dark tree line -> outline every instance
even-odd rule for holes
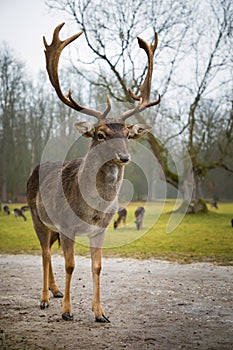
[[[41,73],[36,83],[32,82],[27,76],[25,69],[24,64],[18,60],[10,48],[3,44],[0,55],[0,149],[1,147],[0,160],[1,169],[0,176],[0,191],[2,201],[15,200],[25,197],[25,192],[26,182],[29,175],[34,166],[40,162],[43,149],[51,134],[51,132],[60,121],[65,118],[65,113],[64,109],[55,97],[48,84],[48,80],[44,73]]]

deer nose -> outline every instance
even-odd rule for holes
[[[129,161],[130,159],[130,155],[128,154],[123,154],[119,152],[118,154],[119,160],[123,163],[125,163]]]

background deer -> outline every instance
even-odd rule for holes
[[[26,206],[23,206],[20,208],[22,212],[30,211],[29,210],[29,206],[25,205]]]
[[[13,210],[15,217],[15,218],[22,217],[25,222],[27,219],[25,215],[23,213],[21,209],[16,208]]]
[[[139,97],[129,90],[131,97],[139,102],[136,107],[123,113],[116,118],[106,118],[111,108],[110,100],[107,96],[107,106],[104,112],[91,109],[82,106],[72,97],[71,90],[66,97],[61,90],[58,75],[58,64],[60,55],[64,47],[79,37],[82,31],[63,41],[59,39],[59,33],[64,23],[55,28],[51,45],[44,40],[47,69],[50,80],[58,96],[63,103],[79,112],[96,118],[97,122],[93,125],[89,122],[75,122],[75,127],[85,137],[91,138],[90,148],[84,158],[70,161],[63,163],[58,162],[41,164],[35,168],[28,181],[27,188],[27,199],[31,212],[35,230],[41,244],[43,265],[43,287],[40,307],[43,309],[49,306],[49,288],[55,297],[63,297],[62,306],[62,317],[66,320],[72,320],[70,293],[71,278],[75,266],[74,255],[74,249],[75,235],[85,235],[89,237],[92,262],[93,290],[92,308],[97,322],[109,322],[100,303],[100,279],[102,248],[106,229],[113,217],[117,209],[117,196],[123,179],[124,167],[130,160],[130,156],[128,152],[128,139],[138,139],[150,130],[150,126],[138,124],[128,125],[125,121],[129,117],[159,103],[161,98],[153,102],[149,102],[153,61],[153,57],[157,44],[157,34],[155,34],[155,42],[149,46],[144,40],[138,38],[139,46],[144,49],[148,57],[148,71],[144,82],[140,89]],[[56,240],[60,240],[64,252],[66,277],[64,297],[57,285],[54,278],[51,259],[51,248]]]
[[[126,223],[127,211],[124,207],[120,207],[118,210],[118,216],[117,220],[114,221],[114,229],[116,229],[122,221],[125,226]]]
[[[136,219],[135,221],[137,229],[138,230],[140,230],[142,227],[143,220],[145,212],[145,211],[144,207],[138,207],[135,212],[135,219]]]
[[[3,208],[4,214],[9,215],[10,215],[10,210],[8,205],[5,205]]]

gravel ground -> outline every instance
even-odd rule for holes
[[[40,310],[39,303],[42,285],[42,276],[41,257],[28,255],[1,255],[0,260],[1,271],[0,302],[1,306],[0,327],[0,349],[44,349],[48,350],[67,349],[112,349],[116,350],[125,349],[143,349],[174,350],[178,349],[233,350],[233,266],[218,266],[204,263],[182,264],[153,260],[140,261],[131,259],[107,258],[103,260],[102,283],[102,301],[105,311],[111,322],[110,324],[101,324],[94,322],[94,317],[91,310],[92,284],[89,258],[76,256],[76,267],[73,278],[71,292],[74,318],[74,322],[63,321],[61,317],[61,299],[50,298],[50,307],[46,310]],[[64,281],[64,264],[63,257],[58,255],[53,257],[55,274],[58,284],[63,291]]]

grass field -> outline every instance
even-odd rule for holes
[[[233,229],[231,226],[231,220],[233,217],[233,203],[220,203],[218,210],[212,208],[208,214],[190,215],[184,217],[180,224],[175,228],[179,218],[176,213],[173,218],[175,222],[171,233],[166,233],[166,229],[174,203],[168,200],[163,208],[163,203],[147,203],[144,221],[143,230],[137,232],[134,222],[134,212],[137,206],[143,203],[131,203],[128,209],[127,225],[114,231],[111,224],[107,232],[104,252],[104,256],[112,256],[131,257],[143,259],[148,258],[152,258],[163,259],[182,262],[201,261],[209,261],[221,264],[233,265]],[[26,212],[27,220],[25,223],[21,218],[15,219],[14,215],[5,216],[1,211],[0,216],[0,254],[10,253],[13,254],[26,253],[35,254],[40,253],[40,246],[33,228],[30,212]],[[89,255],[89,249],[85,240],[78,238],[76,245],[76,253],[82,255]],[[53,250],[57,253],[61,252],[61,248],[55,243]],[[16,207],[21,207],[13,203],[10,207],[11,210]]]

